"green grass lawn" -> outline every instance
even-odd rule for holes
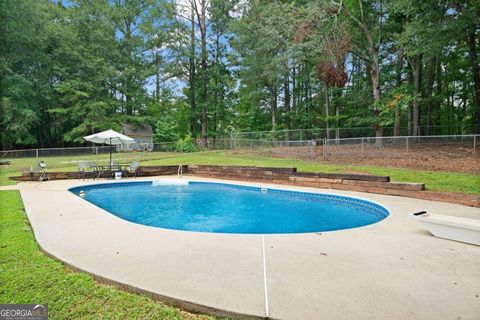
[[[298,171],[311,172],[329,172],[333,173],[350,172],[354,171],[361,173],[390,176],[392,181],[401,182],[414,182],[425,183],[428,190],[440,191],[459,192],[469,194],[480,195],[480,176],[472,174],[448,172],[430,171],[413,170],[397,168],[390,168],[370,166],[362,166],[331,164],[311,162],[288,158],[263,157],[256,155],[247,155],[235,154],[225,151],[209,151],[186,154],[169,154],[160,159],[145,161],[141,163],[145,165],[194,164],[213,164],[259,166],[288,167],[297,167]]]
[[[208,316],[191,314],[155,301],[145,295],[133,294],[119,289],[115,287],[98,283],[89,275],[79,272],[74,272],[64,267],[60,262],[48,257],[38,248],[27,220],[20,195],[18,191],[0,191],[0,303],[22,303],[49,304],[49,319],[193,319],[215,319]]]
[[[11,185],[16,183],[17,182],[8,179],[8,177],[12,176],[19,175],[19,171],[15,168],[13,168],[6,166],[0,166],[0,186],[7,185]]]
[[[109,154],[101,154],[97,155],[93,154],[82,154],[80,155],[58,156],[47,156],[49,157],[40,156],[38,160],[44,160],[48,166],[48,171],[77,171],[77,161],[81,160],[88,161],[94,161],[107,166],[109,159]],[[11,159],[11,165],[4,165],[0,166],[0,185],[6,185],[15,184],[15,181],[9,180],[8,177],[13,176],[20,175],[23,170],[31,168],[37,168],[37,159],[32,157],[28,158],[15,158]],[[113,161],[118,161],[124,163],[129,163],[133,161],[141,161],[142,163],[146,160],[151,160],[160,159],[168,156],[172,153],[162,152],[150,152],[146,153],[140,152],[132,152],[130,153],[119,153],[113,155]]]
[[[347,165],[312,162],[289,158],[264,157],[257,155],[247,155],[232,153],[228,151],[205,151],[186,154],[161,152],[145,153],[128,153],[114,154],[114,160],[125,162],[135,160],[140,160],[142,165],[167,165],[190,164],[237,165],[264,166],[289,167],[297,167],[299,171],[320,172],[355,172],[390,176],[392,181],[403,182],[422,182],[426,184],[427,190],[439,191],[458,192],[469,194],[480,195],[480,175],[463,173],[415,170],[369,166]],[[40,158],[46,161],[49,166],[49,170],[58,171],[76,171],[76,160],[96,160],[97,156],[93,155],[82,155],[78,156]],[[13,184],[14,182],[8,180],[8,176],[19,174],[22,167],[29,167],[33,160],[29,159],[13,159],[12,166],[0,167],[0,185]],[[105,162],[109,155],[101,155],[100,159]]]

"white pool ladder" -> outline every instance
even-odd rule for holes
[[[183,166],[184,165],[180,164],[177,171],[177,176],[181,178],[183,177]]]

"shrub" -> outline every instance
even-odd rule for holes
[[[179,137],[177,131],[177,126],[175,122],[176,120],[170,115],[166,115],[160,120],[155,123],[154,140],[157,142],[172,142],[177,141]]]
[[[179,139],[176,144],[175,148],[177,152],[194,152],[198,151],[198,147],[194,142],[190,136],[187,136],[183,139]]]

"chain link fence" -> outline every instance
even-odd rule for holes
[[[272,131],[233,132],[231,135],[231,140],[251,140],[290,141],[297,141],[317,139],[339,139],[365,137],[371,137],[376,135],[375,131],[373,127],[356,127],[352,128],[333,128],[327,129],[323,128],[309,129],[278,130]],[[461,135],[476,134],[480,128],[480,125],[465,125],[463,126],[424,126],[418,128],[419,136],[454,135]],[[394,127],[383,127],[383,136],[394,136]],[[414,136],[408,132],[412,132],[411,128],[403,127],[400,130],[400,136]]]
[[[6,150],[0,151],[0,171],[7,170],[11,172],[25,172],[39,170],[39,164],[42,160],[46,163],[49,171],[76,171],[78,162],[83,161],[95,162],[99,165],[108,165],[111,151],[113,155],[111,161],[127,164],[136,161],[145,162],[165,158],[166,153],[170,153],[177,152],[177,142],[163,142],[153,144],[152,148],[147,148],[140,150],[127,150],[114,146],[66,147],[68,148],[45,148],[14,150]],[[232,145],[230,139],[210,139],[207,141],[209,150],[217,150],[230,149]],[[202,143],[198,139],[197,144]]]
[[[440,136],[369,137],[330,139],[293,140],[265,140],[243,139],[235,139],[231,141],[231,149],[293,149],[287,153],[294,152],[303,148],[309,152],[316,149],[315,154],[320,154],[322,158],[339,157],[363,158],[374,157],[394,157],[398,158],[405,157],[407,153],[420,151],[431,152],[447,151],[460,158],[468,154],[475,154],[479,151],[480,135],[444,135]]]
[[[255,139],[224,139],[208,140],[208,150],[221,150],[228,149],[246,153],[251,152],[269,156],[274,156],[313,160],[321,160],[353,164],[357,163],[378,164],[388,166],[393,160],[411,164],[415,161],[422,162],[427,166],[432,163],[444,160],[458,166],[472,168],[472,172],[480,171],[480,135],[466,134],[462,135],[442,135],[391,137],[362,137],[330,139],[324,138],[299,139],[295,140]],[[164,158],[177,150],[177,142],[155,143],[151,149],[142,151],[123,151],[111,146],[97,146],[73,148],[56,148],[13,150],[0,151],[0,169],[18,172],[38,169],[39,161],[45,161],[49,171],[76,171],[78,161],[93,161],[99,164],[108,164],[110,151],[113,153],[113,161],[125,164],[135,161],[145,162]],[[455,167],[450,168],[455,171]]]
[[[112,161],[126,163],[150,158],[151,153],[130,151],[131,152],[119,152],[115,146],[93,146],[91,147],[48,148],[16,150],[10,150],[0,151],[0,170],[7,169],[11,171],[21,172],[26,171],[34,171],[39,169],[39,164],[42,160],[46,163],[49,171],[76,171],[78,161],[88,161],[95,162],[100,165],[102,164],[107,165],[110,158],[110,151],[113,154]]]
[[[217,150],[232,149],[232,143],[230,138],[218,138],[216,139],[207,139],[207,145],[206,149],[211,150]],[[179,142],[162,142],[158,143],[154,143],[152,149],[147,151],[160,152],[181,152],[178,146]],[[201,139],[197,139],[197,141],[193,143],[197,145],[199,150],[203,148]]]
[[[445,135],[441,136],[416,136],[394,137],[374,137],[331,139],[322,139],[291,141],[278,141],[250,140],[246,139],[232,141],[239,153],[250,153],[268,156],[291,158],[313,161],[326,161],[336,163],[358,165],[369,165],[387,167],[397,167],[460,172],[468,172],[480,174],[480,135]]]
[[[416,136],[394,137],[369,137],[357,138],[335,139],[324,139],[323,146],[322,155],[325,159],[330,158],[379,158],[407,158],[413,154],[421,152],[433,156],[437,153],[448,153],[449,156],[456,158],[462,158],[468,155],[477,155],[480,139],[480,135],[444,135],[442,136]]]

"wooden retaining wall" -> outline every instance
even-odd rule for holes
[[[178,165],[172,165],[168,166],[140,166],[138,169],[137,176],[153,176],[168,175],[172,175],[177,174],[180,166]],[[182,165],[182,172],[185,173],[188,171],[188,166],[184,165]]]
[[[268,183],[343,190],[363,192],[409,197],[429,200],[451,202],[469,206],[480,207],[480,196],[455,193],[426,191],[424,183],[409,183],[391,182],[389,176],[380,176],[356,174],[324,173],[317,173],[297,172],[296,168],[259,167],[243,166],[194,165],[184,165],[182,169],[183,174],[221,179],[247,181],[264,182]],[[169,166],[140,166],[136,176],[149,176],[176,175],[179,168],[176,164]],[[77,172],[48,172],[49,180],[68,179],[80,179],[84,178]],[[12,180],[28,181],[32,178],[27,174],[17,177],[11,177]],[[36,173],[32,176],[34,181],[38,181],[41,173]],[[93,178],[94,174],[88,174],[86,178]],[[106,173],[102,177],[107,178]]]
[[[228,166],[200,165],[188,165],[188,174],[212,178],[262,182],[310,187],[333,189],[373,193],[397,196],[402,196],[427,200],[447,202],[476,207],[480,207],[480,197],[475,195],[471,195],[449,192],[445,192],[425,191],[425,187],[424,183],[415,183],[391,182],[389,176],[379,176],[355,174],[317,173],[297,172],[296,168],[278,168],[256,167]]]
[[[224,166],[202,165],[189,165],[188,169],[188,173],[193,175],[236,180],[258,181],[285,184],[323,188],[332,188],[344,190],[349,190],[379,193],[383,193],[390,189],[399,190],[421,191],[425,189],[424,183],[402,183],[390,182],[389,176],[382,176],[351,174],[323,173],[309,173],[297,172],[296,168],[279,168],[257,167]]]
[[[137,173],[137,176],[151,176],[170,175],[177,174],[179,166],[175,165],[169,166],[140,166]],[[97,173],[93,172],[89,172],[84,175],[78,172],[47,172],[49,180],[81,179],[92,179],[96,177]],[[27,173],[23,173],[22,176],[10,177],[10,179],[20,181],[38,181],[42,175],[42,173],[36,172],[32,174]],[[112,174],[104,173],[99,178],[108,178]],[[181,166],[184,173],[188,170],[188,166]]]
[[[221,179],[239,180],[248,181],[258,181],[274,183],[282,183],[287,182],[291,174],[296,173],[296,168],[286,168],[264,167],[233,166],[199,165],[188,165],[188,174],[199,176],[211,177]]]

